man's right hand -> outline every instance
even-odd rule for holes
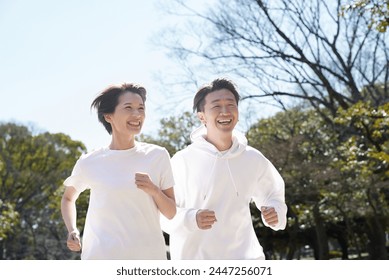
[[[68,234],[67,242],[67,246],[71,251],[75,251],[76,252],[81,250],[81,245],[80,236],[78,231],[73,231]]]
[[[196,215],[196,221],[199,228],[200,229],[204,230],[212,228],[212,226],[217,220],[215,214],[215,212],[207,209],[202,209],[198,211]]]

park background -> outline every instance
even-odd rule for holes
[[[252,0],[210,1],[49,1],[45,0],[29,1],[0,1],[0,80],[1,111],[0,119],[0,259],[20,260],[25,259],[78,259],[80,254],[68,252],[65,242],[67,233],[60,215],[60,201],[63,190],[62,182],[70,173],[75,162],[81,154],[109,144],[109,137],[89,106],[94,97],[110,83],[133,82],[144,84],[148,90],[147,120],[139,140],[158,144],[167,148],[170,155],[190,144],[190,132],[198,123],[190,109],[193,95],[199,86],[219,76],[225,76],[235,81],[242,96],[238,129],[245,133],[250,145],[258,149],[273,162],[285,180],[288,209],[288,225],[284,231],[275,232],[263,227],[256,205],[251,205],[254,227],[268,259],[387,259],[389,243],[389,132],[389,94],[388,1],[285,0],[267,1]],[[83,226],[89,193],[84,192],[78,201],[79,229]]]

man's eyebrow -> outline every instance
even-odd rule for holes
[[[212,101],[211,102],[211,103],[215,103],[220,101],[223,100],[231,101],[235,101],[235,99],[233,98],[225,98],[221,99],[216,99]]]

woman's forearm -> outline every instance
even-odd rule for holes
[[[157,206],[160,211],[166,218],[171,219],[175,216],[176,212],[176,204],[175,204],[173,188],[170,188],[166,190],[161,190],[156,193],[153,197],[154,200]]]
[[[67,188],[62,198],[61,203],[61,211],[64,222],[67,229],[69,233],[73,232],[74,231],[78,231],[77,226],[77,220],[76,199],[78,196],[75,191],[73,187],[72,189]]]

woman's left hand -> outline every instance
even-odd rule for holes
[[[152,181],[149,175],[146,173],[137,172],[136,174],[135,172],[135,183],[139,189],[143,190],[145,192],[150,195],[154,197],[155,196],[160,192],[160,190]]]

